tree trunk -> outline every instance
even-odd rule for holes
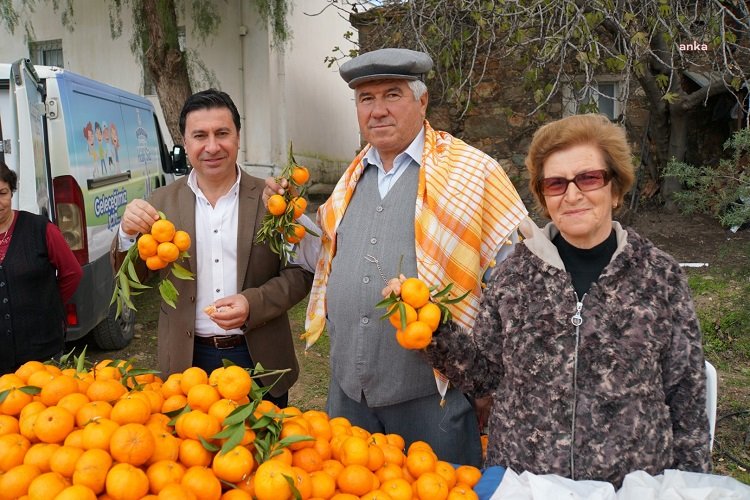
[[[174,0],[149,0],[141,2],[142,17],[146,22],[146,39],[143,45],[145,53],[146,68],[155,84],[157,93],[164,115],[167,126],[175,144],[183,144],[183,139],[179,129],[179,115],[185,101],[192,93],[185,56],[179,46],[176,13]]]
[[[664,166],[673,159],[680,161],[684,160],[687,148],[688,127],[687,110],[681,105],[670,105],[669,144],[666,161],[662,165]],[[662,192],[667,211],[674,212],[677,208],[673,198],[674,194],[682,190],[682,186],[679,180],[673,177],[666,176],[663,181]]]

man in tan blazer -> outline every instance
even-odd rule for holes
[[[171,279],[179,293],[176,310],[162,301],[158,329],[158,350],[159,368],[164,376],[196,365],[210,373],[226,358],[243,367],[250,367],[259,362],[267,369],[290,369],[265,396],[281,407],[287,406],[289,389],[297,379],[299,370],[286,311],[306,296],[310,289],[313,275],[297,266],[282,266],[279,256],[272,252],[267,244],[258,245],[253,242],[266,210],[261,197],[265,182],[243,172],[236,163],[239,147],[240,116],[228,94],[211,89],[195,94],[186,101],[180,116],[180,125],[191,170],[190,174],[167,186],[157,189],[148,200],[136,199],[127,205],[113,247],[114,261],[120,262],[124,251],[135,243],[139,234],[147,233],[162,211],[175,226],[190,233],[192,244],[185,267],[197,274],[195,280]],[[272,385],[276,377],[260,380],[265,385]]]

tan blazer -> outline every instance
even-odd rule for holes
[[[237,255],[237,287],[248,300],[250,311],[245,331],[245,338],[254,362],[262,364],[265,369],[291,369],[269,392],[277,397],[288,390],[298,378],[299,368],[294,349],[287,311],[307,295],[311,287],[313,275],[297,266],[282,267],[279,256],[272,252],[267,244],[259,245],[255,244],[255,234],[266,211],[261,198],[264,182],[242,171],[240,180]],[[158,352],[159,368],[164,378],[170,374],[184,370],[192,365],[195,318],[196,280],[180,280],[172,276],[171,280],[179,292],[176,310],[162,301],[158,327]],[[170,185],[157,189],[148,201],[158,210],[162,211],[178,228],[187,231],[194,241],[195,235],[195,197],[184,176]],[[117,251],[118,239],[116,236],[112,246],[112,260],[118,267],[125,253]],[[191,257],[183,264],[188,269],[196,273],[196,246],[189,251]],[[276,376],[261,380],[266,385],[273,383]],[[162,278],[167,274],[161,270]]]

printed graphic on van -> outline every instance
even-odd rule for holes
[[[88,226],[103,226],[110,230],[116,228],[128,201],[149,196],[156,184],[156,178],[160,175],[158,139],[155,122],[150,111],[131,101],[122,104],[115,99],[105,95],[94,95],[90,90],[84,92],[74,88],[70,94],[72,102],[66,117],[71,172],[78,182],[87,198],[86,220]]]

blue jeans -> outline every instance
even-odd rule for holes
[[[254,368],[255,365],[246,346],[239,346],[226,349],[218,349],[212,346],[194,343],[193,366],[199,367],[206,371],[209,375],[214,370],[223,366],[223,360],[226,359],[239,366],[245,368]],[[269,393],[264,394],[264,399],[270,401],[280,408],[284,408],[288,406],[288,391],[276,398]]]

